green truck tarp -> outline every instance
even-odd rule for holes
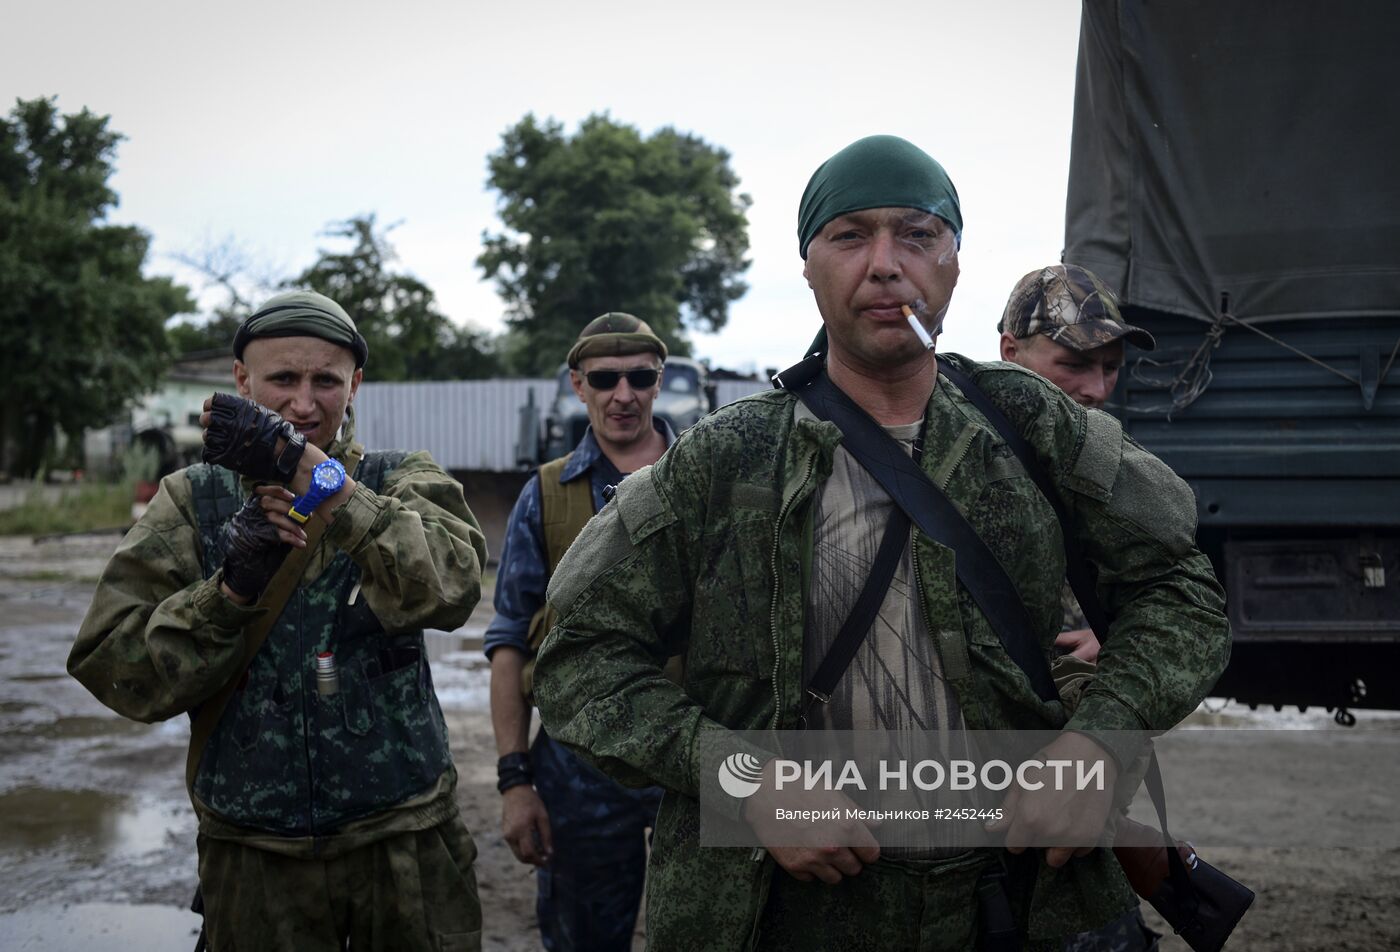
[[[1130,304],[1210,321],[1227,295],[1231,314],[1252,323],[1294,318],[1400,317],[1400,4],[1390,0],[1350,0],[1325,5],[1311,0],[1173,0],[1168,2],[1086,0],[1083,8],[1067,211],[1065,260],[1091,268]]]

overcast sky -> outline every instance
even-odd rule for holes
[[[494,196],[485,190],[485,161],[506,129],[528,112],[560,119],[570,131],[591,112],[603,111],[648,133],[669,124],[729,150],[743,190],[752,195],[750,288],[719,335],[695,335],[697,354],[727,366],[783,366],[798,359],[819,322],[795,246],[796,212],[802,189],[814,168],[850,141],[873,132],[903,135],[940,159],[960,192],[965,223],[960,278],[940,348],[987,359],[996,355],[994,324],[1017,277],[1060,258],[1080,7],[1077,0],[782,2],[475,2],[247,1],[215,4],[150,0],[25,3],[7,0],[0,86],[7,112],[14,99],[57,94],[62,111],[89,107],[127,137],[118,154],[116,221],[137,223],[155,238],[148,271],[189,278],[169,256],[232,235],[284,273],[310,264],[326,223],[366,211],[400,225],[391,235],[403,267],[429,284],[452,319],[499,331],[503,305],[474,265],[483,229],[497,229]]]

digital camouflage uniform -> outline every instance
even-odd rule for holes
[[[724,797],[707,765],[738,749],[729,731],[795,728],[802,692],[803,606],[811,552],[810,501],[830,469],[839,432],[833,424],[795,418],[793,394],[773,390],[712,413],[679,439],[662,461],[631,476],[565,557],[548,590],[561,619],[542,648],[535,673],[537,698],[547,729],[623,781],[666,786],[649,869],[648,934],[653,949],[784,948],[783,936],[761,933],[763,919],[796,919],[765,907],[770,897],[805,914],[815,934],[886,949],[878,929],[900,916],[916,921],[928,948],[969,949],[977,926],[972,885],[992,851],[906,871],[887,860],[838,886],[796,882],[752,849],[699,848],[699,798],[737,810],[742,802]],[[1039,453],[1077,527],[1078,542],[1096,566],[1105,609],[1115,621],[1097,673],[1068,722],[1061,702],[1042,702],[955,576],[952,552],[914,532],[915,571],[924,612],[968,728],[1124,730],[1106,741],[1119,764],[1138,753],[1129,731],[1167,729],[1191,712],[1225,665],[1230,643],[1221,590],[1206,558],[1194,547],[1195,505],[1190,489],[1166,467],[1126,437],[1113,417],[1079,407],[1041,378],[1013,366],[953,359],[991,396]],[[1015,580],[1048,657],[1060,626],[1064,555],[1056,517],[994,429],[946,378],[941,378],[925,410],[922,467],[961,510]],[[1056,871],[1041,863],[1027,925],[1032,947],[1047,947],[1122,915],[1136,901],[1112,855],[1101,849]],[[661,662],[681,651],[686,659],[683,690],[662,677]],[[862,890],[871,902],[847,901]]]
[[[367,455],[355,475],[360,486],[335,515],[294,591],[208,741],[195,776],[193,797],[200,820],[200,877],[211,949],[339,949],[347,935],[353,949],[478,949],[480,912],[472,866],[476,850],[454,804],[455,775],[423,645],[422,628],[455,629],[465,621],[478,599],[485,540],[456,483],[424,453]],[[70,656],[68,670],[105,704],[126,717],[151,722],[193,711],[238,672],[244,630],[263,610],[236,605],[220,592],[223,528],[252,488],[230,471],[202,464],[172,474],[108,563]],[[313,671],[316,652],[335,651],[340,685],[333,695],[318,696]],[[345,460],[351,446],[349,436],[330,448],[330,456]]]

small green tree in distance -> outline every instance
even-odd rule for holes
[[[391,228],[377,229],[375,214],[364,214],[328,226],[326,235],[352,242],[349,251],[319,250],[318,261],[299,275],[285,282],[286,287],[312,288],[340,303],[355,321],[370,350],[367,378],[378,381],[464,379],[494,376],[500,370],[491,338],[484,331],[455,325],[437,308],[434,292],[421,280],[390,268],[397,256],[386,238]]]
[[[609,310],[627,311],[645,319],[676,354],[689,353],[686,328],[715,331],[726,324],[729,304],[745,294],[748,195],[738,192],[739,179],[729,165],[730,154],[696,136],[667,127],[648,136],[605,115],[592,115],[570,136],[559,122],[527,116],[504,132],[501,149],[488,158],[488,185],[499,192],[498,211],[504,230],[483,233],[484,250],[476,261],[486,277],[496,280],[510,330],[505,348],[515,372],[550,374],[587,320]]]

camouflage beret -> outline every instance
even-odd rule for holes
[[[233,347],[235,357],[241,360],[247,344],[252,340],[260,338],[306,336],[319,338],[346,348],[354,355],[356,368],[363,367],[367,359],[367,343],[359,333],[354,322],[345,310],[333,300],[314,291],[302,290],[283,293],[270,298],[256,311],[241,323],[235,334]]]
[[[1115,295],[1097,276],[1085,269],[1074,265],[1055,265],[1032,272],[1023,277],[1013,289],[998,327],[999,331],[1008,332],[1018,339],[1040,333],[1065,346],[1078,351],[1092,350],[1123,338],[1145,350],[1155,349],[1155,340],[1148,331],[1123,322]]]
[[[608,356],[619,356],[650,352],[656,353],[663,362],[669,353],[665,344],[644,321],[632,315],[620,312],[608,312],[594,319],[583,329],[568,355],[567,362],[570,368],[577,369],[582,359],[589,357]]]

